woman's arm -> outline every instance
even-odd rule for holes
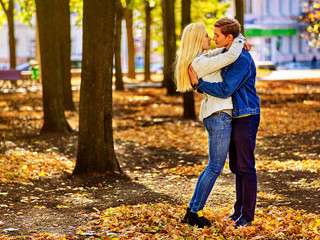
[[[223,47],[221,48],[217,48],[209,51],[204,55],[210,57],[215,56],[219,54],[221,54],[224,49]],[[245,37],[240,33],[234,40],[235,41],[241,39],[246,41]]]
[[[240,55],[244,45],[245,40],[236,38],[227,52],[219,54],[215,56],[209,57],[203,55],[195,59],[192,63],[192,65],[194,69],[197,73],[199,78],[202,77],[219,70],[224,67],[234,62]]]

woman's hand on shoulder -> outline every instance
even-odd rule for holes
[[[192,66],[190,65],[188,69],[189,76],[190,82],[192,85],[197,85],[198,83],[198,77]]]
[[[247,40],[246,38],[245,40],[244,49],[248,51],[250,51],[252,46]]]

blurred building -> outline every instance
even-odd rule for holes
[[[306,0],[244,0],[245,18],[245,34],[253,45],[251,52],[257,63],[268,61],[277,65],[281,65],[294,61],[301,62],[310,67],[311,67],[311,61],[314,56],[318,59],[316,67],[320,68],[320,49],[310,49],[307,42],[300,36],[303,31],[306,27],[299,23],[296,19],[304,9]],[[16,55],[18,64],[22,63],[35,58],[35,47],[36,43],[35,36],[35,19],[32,19],[31,25],[26,25],[15,20]],[[71,58],[77,62],[81,62],[82,48],[82,28],[75,25],[76,16],[73,12],[71,15],[71,38],[72,42],[71,51]],[[136,47],[136,65],[137,69],[143,68],[144,26],[139,21],[135,21],[134,31]],[[8,32],[7,23],[4,23],[2,28],[0,28],[0,69],[4,69],[9,67],[9,55]],[[122,64],[124,73],[127,69],[127,49],[125,23],[123,23],[122,29]],[[162,54],[153,53],[151,57],[152,66],[157,68],[154,70],[161,69]],[[231,0],[231,5],[226,16],[234,17],[235,13],[234,2],[235,1]],[[158,46],[158,42],[152,41],[152,50]]]
[[[301,37],[301,35],[306,28],[303,24],[297,21],[298,16],[305,10],[305,3],[308,1],[296,0],[244,0],[244,9],[245,13],[244,17],[245,31],[245,35],[254,46],[251,52],[254,58],[257,62],[262,61],[270,61],[277,65],[282,65],[286,63],[294,61],[301,62],[310,67],[312,58],[315,56],[320,60],[320,49],[310,48],[306,40]],[[234,17],[235,13],[234,4],[232,3],[227,16]]]

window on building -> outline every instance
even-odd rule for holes
[[[299,53],[303,53],[303,38],[301,37],[299,37],[298,44],[298,49]]]
[[[250,14],[252,13],[252,0],[244,0],[244,9],[245,13]]]
[[[287,1],[283,0],[280,0],[279,3],[279,11],[281,15],[287,15]]]
[[[266,11],[267,15],[272,15],[272,5],[271,7],[272,3],[272,0],[266,0]]]
[[[293,37],[291,36],[290,35],[289,40],[288,49],[289,47],[288,51],[289,49],[289,53],[293,53]]]
[[[283,37],[279,36],[277,39],[276,46],[278,52],[283,52],[283,48],[282,45],[283,47],[282,41],[283,43]]]

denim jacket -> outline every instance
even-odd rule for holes
[[[221,98],[226,98],[232,95],[233,109],[233,117],[240,117],[246,115],[255,115],[260,113],[260,100],[257,94],[255,86],[256,69],[255,64],[249,52],[243,49],[242,52],[238,59],[233,63],[229,65],[222,69],[221,75],[224,80],[222,82],[214,83],[204,81],[200,78],[198,84],[193,87],[201,93],[205,93]]]

